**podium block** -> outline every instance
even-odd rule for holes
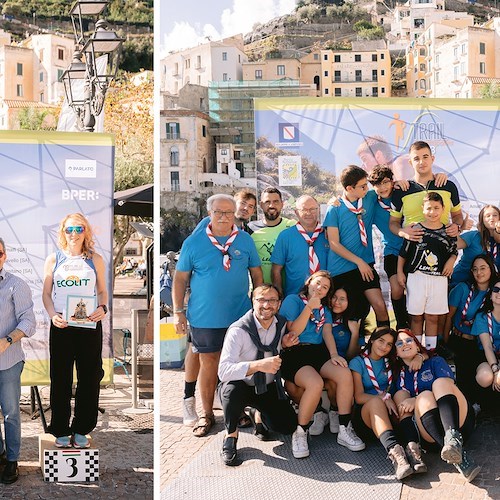
[[[55,437],[49,434],[43,434],[39,436],[39,453],[40,465],[44,480],[48,482],[96,482],[99,478],[99,450],[91,447],[86,449],[66,448],[57,448],[55,445]]]

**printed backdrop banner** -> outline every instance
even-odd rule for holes
[[[36,334],[29,339],[22,339],[26,355],[26,363],[22,377],[23,385],[45,385],[50,383],[48,338],[50,320],[42,304],[43,271],[45,258],[57,249],[57,234],[59,223],[67,214],[79,212],[85,215],[91,223],[95,236],[95,250],[104,257],[107,272],[107,286],[110,299],[112,295],[113,182],[114,160],[114,140],[112,135],[89,133],[0,131],[0,159],[2,178],[0,185],[0,237],[4,239],[7,253],[6,270],[19,275],[29,284],[32,290],[36,320]],[[103,323],[103,360],[105,372],[103,383],[111,383],[113,362],[111,326],[111,313]]]
[[[312,194],[322,205],[322,216],[332,194],[340,195],[342,191],[338,178],[341,171],[350,164],[359,165],[369,172],[376,164],[385,163],[391,164],[396,179],[413,179],[414,173],[408,162],[409,146],[418,139],[429,143],[435,156],[434,172],[447,172],[449,180],[454,181],[458,188],[463,208],[475,221],[482,206],[488,204],[499,206],[500,166],[500,102],[480,99],[363,99],[287,98],[283,99],[255,99],[255,123],[257,186],[259,192],[269,186],[279,187],[285,201],[284,215],[293,216],[294,200],[302,194]],[[382,289],[389,309],[388,284],[381,263],[383,258],[381,241],[378,234],[374,234],[374,247],[378,271],[382,278]]]
[[[413,178],[413,170],[408,163],[408,150],[413,141],[422,140],[430,144],[436,157],[434,171],[445,171],[459,188],[464,210],[476,218],[482,204],[491,203],[498,206],[500,177],[500,144],[499,101],[476,99],[461,100],[455,99],[348,99],[289,98],[285,99],[255,99],[255,130],[258,186],[259,190],[269,185],[283,186],[284,197],[291,202],[303,192],[312,192],[324,203],[331,194],[341,192],[337,177],[348,164],[360,165],[369,170],[377,163],[391,163],[397,180]],[[302,181],[295,179],[301,165]],[[294,164],[292,156],[297,156]]]

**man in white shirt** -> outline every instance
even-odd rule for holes
[[[234,466],[241,463],[237,458],[236,446],[238,435],[238,421],[244,408],[248,406],[256,409],[261,413],[262,421],[269,429],[285,434],[293,434],[297,425],[297,416],[283,390],[280,373],[281,359],[278,352],[282,347],[289,347],[298,343],[298,338],[291,334],[285,334],[286,320],[277,314],[281,303],[279,291],[272,285],[265,284],[255,288],[252,295],[253,308],[228,328],[224,341],[218,371],[220,382],[218,392],[223,407],[226,432],[222,450],[224,464]]]

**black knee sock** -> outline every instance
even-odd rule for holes
[[[417,442],[418,444],[419,439],[418,432],[412,417],[407,417],[400,421],[400,427],[401,433],[406,445],[410,442]]]
[[[347,427],[351,419],[351,415],[349,414],[347,414],[343,415],[339,414],[339,425],[343,425]]]
[[[377,320],[377,327],[388,326],[390,326],[390,320]]]
[[[303,428],[304,431],[307,431],[310,427],[312,424],[312,422],[308,422],[310,423],[304,425],[298,424],[299,426]]]
[[[397,327],[398,329],[403,328],[408,328],[409,324],[409,318],[406,307],[406,300],[404,296],[399,299],[391,299],[392,304],[394,313],[396,318]]]
[[[194,396],[195,394],[196,385],[197,381],[196,380],[193,382],[185,382],[184,397],[184,399],[186,399]]]
[[[451,428],[459,431],[459,406],[458,401],[455,395],[451,394],[446,394],[448,395],[443,396],[437,400],[437,403],[442,424],[445,431]]]
[[[382,445],[383,445],[387,452],[399,443],[398,443],[394,430],[390,429],[385,431],[380,435],[379,439]]]
[[[444,444],[444,431],[442,423],[440,417],[438,408],[433,408],[422,415],[421,418],[422,426],[433,439],[437,443],[442,447]]]

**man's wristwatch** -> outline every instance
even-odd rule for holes
[[[97,307],[101,307],[103,310],[106,315],[108,313],[108,309],[106,305],[105,304],[101,304]]]
[[[5,337],[7,341],[9,344],[9,346],[12,345],[13,341],[12,337],[8,336]]]

